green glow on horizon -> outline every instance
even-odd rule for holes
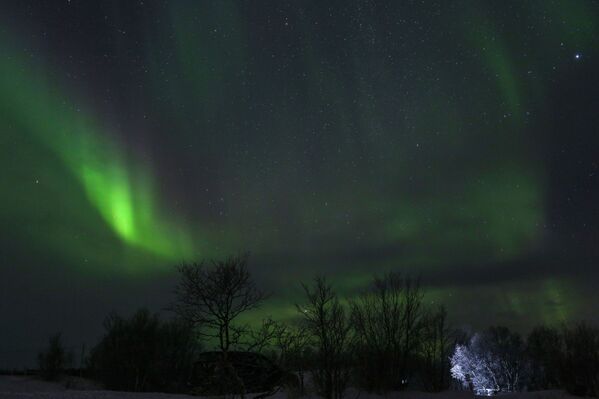
[[[513,259],[524,253],[533,246],[538,236],[538,230],[544,219],[544,211],[541,194],[543,189],[540,180],[532,174],[526,173],[524,168],[515,165],[502,167],[476,176],[470,176],[459,197],[444,195],[444,201],[424,202],[409,199],[397,205],[396,215],[388,219],[386,230],[388,239],[406,244],[411,248],[420,248],[421,255],[430,252],[436,254],[435,259],[444,258],[441,253],[456,259],[455,249],[466,245],[469,250],[468,256],[463,261],[488,259],[491,254],[495,260]],[[441,221],[432,225],[428,220]]]
[[[572,314],[574,308],[571,299],[569,302],[564,295],[568,288],[566,282],[558,280],[554,278],[544,280],[543,285],[543,293],[546,301],[549,305],[549,310],[543,313],[544,320],[548,323],[561,323],[568,320],[568,315]]]
[[[449,323],[456,328],[461,326],[454,324],[455,320],[469,320],[470,326],[476,328],[484,328],[490,325],[508,325],[525,333],[531,326],[531,315],[535,316],[535,321],[551,325],[557,325],[577,316],[576,311],[581,299],[571,295],[576,291],[567,280],[563,281],[553,278],[546,278],[539,281],[508,281],[497,284],[468,286],[429,287],[423,284],[423,304],[426,309],[432,309],[441,304],[448,309],[450,318]],[[256,324],[264,318],[275,315],[281,318],[291,320],[300,317],[294,303],[303,303],[304,299],[298,282],[293,287],[277,294],[276,301],[270,301],[258,309],[244,315],[239,321]],[[370,287],[373,275],[366,273],[357,273],[330,280],[344,305],[348,301],[356,292],[360,292]],[[480,320],[475,320],[468,316],[486,307],[485,317]],[[311,283],[309,278],[303,282]]]

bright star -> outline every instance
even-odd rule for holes
[[[575,56],[574,56],[576,60],[577,60],[581,59],[582,55],[580,53],[576,53]]]

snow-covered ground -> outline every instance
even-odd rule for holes
[[[95,390],[93,386],[85,386],[79,382],[74,383],[76,389],[67,389],[63,384],[47,382],[28,377],[0,376],[0,399],[19,399],[23,398],[42,399],[90,399],[94,398],[103,399],[139,399],[143,398],[152,399],[198,399],[197,397],[185,395],[177,395],[158,393],[140,393],[122,392],[102,390]]]
[[[138,393],[98,390],[80,381],[74,381],[74,386],[80,389],[66,389],[64,385],[42,381],[28,377],[0,376],[0,399],[22,399],[26,398],[37,399],[145,399],[199,399],[195,396],[158,393]],[[439,393],[405,392],[396,392],[383,396],[349,391],[345,398],[349,399],[476,399],[471,392],[463,391],[450,391]],[[575,398],[561,391],[544,391],[502,395],[497,399],[571,399]],[[279,392],[271,399],[287,399],[287,395],[283,392]]]

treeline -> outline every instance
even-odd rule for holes
[[[279,380],[289,394],[299,396],[311,392],[327,399],[341,399],[349,386],[369,392],[384,393],[407,388],[434,392],[452,388],[465,388],[488,394],[504,391],[564,388],[576,394],[597,395],[599,372],[599,331],[585,324],[561,329],[538,327],[524,341],[518,334],[503,327],[495,327],[478,334],[468,334],[449,327],[445,308],[427,306],[419,281],[393,272],[374,278],[368,288],[349,299],[340,298],[330,281],[320,275],[303,285],[303,299],[296,304],[297,316],[294,320],[279,321],[268,319],[250,325],[241,323],[239,316],[260,306],[269,295],[254,285],[247,267],[247,255],[216,261],[181,265],[178,269],[180,279],[168,308],[175,317],[165,322],[146,310],[140,310],[127,320],[113,313],[104,322],[105,334],[87,358],[87,374],[100,381],[109,389],[139,391],[190,392],[196,362],[205,349],[214,350],[221,354],[223,366],[213,370],[213,381],[225,381],[223,389],[230,389],[239,378],[230,360],[237,350],[263,354],[287,374]],[[54,378],[62,365],[47,361],[60,352],[52,341],[49,350],[40,355],[40,366],[45,367],[47,376]],[[66,363],[69,356],[65,353],[59,357]]]

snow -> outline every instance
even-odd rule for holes
[[[0,399],[121,399],[198,399],[198,396],[158,393],[141,393],[123,392],[91,389],[87,390],[67,389],[62,384],[45,382],[29,377],[0,376]],[[470,391],[449,391],[438,393],[410,392],[393,392],[384,396],[349,390],[346,395],[347,399],[478,399]],[[540,392],[517,393],[498,395],[496,399],[573,399],[574,397],[561,391],[542,391]],[[275,399],[287,399],[285,392],[280,392],[270,398]],[[80,382],[77,387],[84,386]],[[313,396],[306,399],[315,399]],[[252,399],[249,394],[247,399]]]
[[[18,399],[22,398],[41,399],[89,399],[93,398],[102,399],[139,399],[143,398],[152,399],[199,399],[195,396],[167,394],[161,393],[140,393],[124,392],[101,390],[88,390],[66,389],[64,385],[42,381],[29,377],[0,376],[0,399]]]

